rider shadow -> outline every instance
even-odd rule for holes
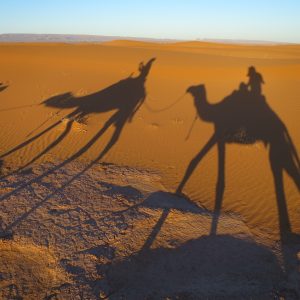
[[[140,63],[139,68],[139,75],[135,77],[129,77],[114,84],[98,92],[86,96],[78,97],[74,97],[71,93],[67,93],[50,98],[41,103],[45,106],[59,108],[60,110],[74,108],[75,109],[63,119],[67,120],[66,127],[63,132],[40,153],[34,157],[23,166],[16,171],[17,172],[27,167],[51,150],[65,139],[71,131],[73,125],[75,121],[82,123],[89,115],[113,111],[116,111],[106,122],[100,130],[95,134],[91,140],[70,158],[67,160],[70,161],[80,156],[88,150],[106,131],[109,127],[114,126],[115,130],[110,140],[99,155],[96,160],[100,160],[113,146],[117,142],[126,123],[131,122],[134,116],[145,100],[146,96],[145,83],[155,58],[151,58],[146,64]],[[0,156],[1,159],[27,146],[50,131],[61,124],[61,119],[39,133],[23,142]]]
[[[203,158],[216,143],[218,147],[218,176],[216,188],[214,215],[211,228],[211,234],[216,234],[218,219],[220,213],[225,186],[225,145],[230,143],[247,144],[253,144],[258,141],[262,141],[269,149],[269,160],[273,174],[279,217],[280,230],[282,239],[287,240],[293,236],[289,219],[283,183],[283,171],[286,171],[300,190],[300,164],[296,149],[285,125],[267,103],[265,97],[257,93],[249,92],[242,82],[239,90],[235,91],[220,102],[216,104],[211,104],[207,101],[206,92],[204,85],[195,86],[189,87],[187,91],[191,93],[194,98],[194,103],[200,119],[205,121],[214,123],[215,130],[211,138],[201,150],[191,161],[182,180],[179,185],[176,192],[180,194],[188,180],[197,166]]]

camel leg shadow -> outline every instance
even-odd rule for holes
[[[61,120],[59,120],[42,131],[34,136],[21,143],[15,147],[10,150],[9,150],[1,155],[0,154],[0,159],[1,159],[23,148],[32,143],[36,140],[44,135],[56,127],[61,124]],[[72,121],[73,117],[74,117],[78,114],[78,110],[76,110],[64,117],[71,120],[68,123]]]
[[[225,144],[223,141],[219,141],[218,144],[218,178],[216,186],[215,204],[212,222],[210,234],[212,235],[216,235],[217,231],[217,226],[221,210],[223,197],[225,188]]]
[[[41,132],[37,134],[31,138],[21,143],[15,147],[10,150],[9,150],[1,155],[0,154],[0,159],[1,159],[23,148],[33,142],[37,139],[42,136],[48,132],[53,129],[60,124],[61,124],[61,121],[59,120]]]
[[[89,148],[93,146],[96,142],[116,120],[117,114],[115,114],[109,118],[100,130],[89,140],[87,144],[70,157],[58,165],[47,171],[41,175],[24,183],[23,180],[21,183],[16,189],[5,194],[0,197],[0,202],[7,198],[18,193],[20,191],[33,183],[37,182],[43,178],[53,173],[79,157],[89,150]],[[79,177],[89,169],[103,157],[117,141],[121,133],[123,126],[118,126],[113,135],[111,139],[108,143],[105,148],[100,154],[97,158],[90,162],[85,168],[66,183],[59,189],[51,194],[52,196],[58,191],[64,188],[75,180]],[[120,125],[121,123],[117,124]]]
[[[286,170],[287,172],[292,178],[298,187],[299,190],[299,174],[295,167],[289,160],[284,163],[280,158],[280,152],[277,151],[277,146],[271,144],[269,154],[270,163],[273,176],[277,204],[279,225],[280,240],[280,244],[284,271],[285,275],[285,280],[289,281],[290,274],[294,274],[295,278],[300,279],[300,276],[298,268],[299,263],[298,254],[300,243],[300,236],[292,231],[285,194],[284,187],[283,174],[283,170]],[[300,296],[300,291],[296,291],[298,299]]]
[[[27,163],[21,167],[16,171],[16,173],[21,171],[29,166],[39,159],[41,157],[47,153],[53,148],[61,142],[62,142],[70,132],[71,131],[74,120],[70,120],[67,124],[65,129],[59,136],[59,137],[50,144],[40,153],[33,158]]]
[[[0,196],[0,201],[2,201],[7,198],[13,195],[18,193],[20,191],[33,183],[38,182],[43,178],[53,173],[66,165],[82,155],[83,154],[98,140],[112,124],[114,121],[114,116],[107,121],[104,125],[87,144],[70,157],[58,165],[49,170],[42,174],[24,183],[23,181],[19,182],[22,183],[14,190],[9,192],[4,195]],[[70,183],[87,170],[97,161],[93,160],[88,166],[73,179],[70,180]]]
[[[80,156],[84,153],[97,141],[100,136],[104,134],[107,129],[111,126],[114,121],[114,116],[112,116],[88,143],[78,151],[69,158],[57,166],[48,171],[34,179],[27,182],[22,185],[13,191],[8,193],[0,198],[0,202],[1,201],[8,197],[15,194],[19,191],[31,184],[40,180],[44,177],[58,170],[67,164],[71,162]],[[25,219],[45,203],[52,197],[57,193],[61,191],[77,179],[93,166],[97,161],[99,159],[95,159],[81,171],[74,176],[60,187],[48,195],[33,207],[10,224],[5,230],[9,232],[11,230]]]
[[[115,114],[109,118],[103,126],[85,146],[84,146],[63,163],[63,165],[64,165],[70,162],[84,154],[88,149],[94,145],[97,141],[106,131],[115,121],[116,116]],[[111,139],[97,158],[94,159],[89,165],[90,167],[94,164],[98,162],[110,149],[117,141],[121,133],[122,127],[117,127]]]
[[[156,223],[152,230],[152,231],[148,237],[140,251],[140,255],[150,249],[151,246],[155,240],[157,236],[161,230],[162,227],[170,212],[170,210],[169,208],[165,208],[162,213],[159,219]]]
[[[192,174],[195,169],[202,159],[216,143],[217,141],[217,137],[214,133],[211,138],[209,140],[201,150],[191,161],[189,165],[186,170],[185,174],[176,191],[176,194],[181,194],[184,187],[186,183]]]
[[[217,142],[218,148],[218,178],[216,186],[215,204],[212,222],[210,233],[211,235],[215,235],[217,231],[217,224],[219,219],[225,187],[225,142],[221,140],[214,134],[209,140],[206,144],[190,163],[181,182],[180,183],[176,191],[177,194],[181,194],[184,186],[192,174],[195,169],[202,159],[210,150]]]
[[[283,166],[277,151],[275,150],[275,146],[271,145],[269,155],[272,173],[273,173],[273,177],[277,204],[279,220],[279,226],[282,243],[287,242],[289,236],[292,234],[288,211],[285,194],[284,190],[283,175]]]
[[[77,110],[75,110],[65,117],[69,119],[69,120],[65,129],[63,133],[54,141],[49,145],[39,154],[34,157],[28,162],[26,164],[3,177],[1,178],[4,178],[9,175],[13,175],[21,171],[33,163],[42,156],[48,152],[63,140],[69,133],[71,131],[72,125],[74,122],[73,116],[74,117],[78,114]],[[56,127],[61,124],[61,119],[53,124],[31,138],[22,143],[0,156],[0,159],[9,155],[23,148],[32,143],[40,137],[42,136]]]

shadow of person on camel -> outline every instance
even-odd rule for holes
[[[210,104],[207,100],[205,87],[203,84],[196,86],[191,86],[187,90],[193,97],[196,110],[200,119],[206,122],[210,122],[214,124],[214,132],[210,139],[196,156],[191,160],[181,181],[175,193],[182,194],[183,188],[197,166],[203,158],[212,148],[216,143],[218,148],[218,177],[216,186],[216,190],[214,214],[211,230],[211,234],[216,234],[218,218],[220,213],[225,186],[225,143],[252,144],[259,141],[263,142],[269,151],[269,160],[273,176],[278,208],[280,229],[281,235],[283,239],[293,236],[291,229],[284,190],[283,175],[284,170],[293,179],[299,191],[300,189],[300,164],[298,155],[296,149],[285,125],[267,103],[265,96],[256,91],[249,91],[245,83],[241,83],[240,88],[216,104]]]

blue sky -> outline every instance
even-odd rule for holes
[[[85,34],[163,38],[188,39],[216,38],[225,39],[242,39],[271,41],[294,42],[300,43],[300,0],[147,0],[23,0],[0,0],[0,33],[50,33],[73,34]]]

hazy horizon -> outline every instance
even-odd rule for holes
[[[205,42],[231,44],[249,44],[258,45],[263,44],[267,45],[280,44],[298,44],[300,43],[284,42],[280,41],[264,40],[232,39],[213,38],[191,39],[180,39],[158,38],[152,38],[140,36],[115,36],[101,35],[79,34],[75,34],[61,33],[57,34],[53,33],[48,34],[24,33],[0,33],[0,42],[68,42],[72,43],[81,42],[103,42],[121,40],[126,40],[133,41],[166,43],[181,42]]]
[[[31,0],[24,2],[17,0],[13,0],[2,4],[1,10],[2,14],[0,22],[0,34],[48,34],[81,35],[93,35],[131,37],[158,39],[192,40],[205,39],[265,41],[289,43],[300,43],[300,20],[297,15],[300,10],[300,1],[290,0],[284,2],[277,0],[267,0],[263,2],[258,0],[238,2],[234,0],[223,1],[213,0],[209,2],[192,0],[184,2],[167,0],[163,2],[155,0],[150,3],[142,3],[133,0],[121,1],[115,0],[105,3],[101,1],[91,0],[86,2],[66,0],[59,1],[55,0],[48,3]]]

